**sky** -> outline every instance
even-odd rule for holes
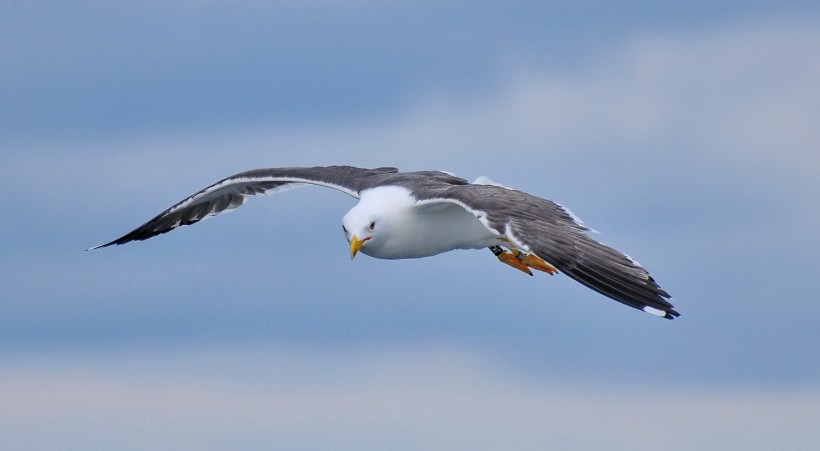
[[[0,449],[352,449],[807,450],[820,449],[820,304],[815,284],[820,264],[820,7],[814,2],[406,2],[0,2],[0,231]],[[315,186],[251,200],[239,210],[144,242],[84,252],[127,232],[188,195],[232,173],[259,167],[333,165],[448,170],[470,180],[480,176],[565,204],[599,234],[594,237],[638,259],[671,295],[681,318],[667,322],[611,301],[561,275],[526,277],[483,251],[457,251],[422,260],[382,261],[361,255],[351,262],[339,221],[356,199]]]

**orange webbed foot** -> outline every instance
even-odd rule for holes
[[[528,254],[514,248],[510,251],[506,251],[498,245],[496,245],[489,248],[498,259],[502,262],[531,276],[533,275],[530,268],[547,273],[551,275],[558,273],[557,269],[540,258],[532,254]]]
[[[522,261],[523,264],[534,269],[553,275],[558,272],[556,268],[546,262],[542,259],[532,254],[526,254]]]
[[[496,256],[502,262],[510,266],[528,274],[528,275],[533,276],[532,272],[527,265],[526,265],[515,255],[511,252],[504,251]]]

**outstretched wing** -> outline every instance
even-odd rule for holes
[[[368,180],[374,176],[398,172],[395,168],[366,169],[344,166],[333,166],[329,167],[310,167],[254,169],[231,176],[201,190],[174,205],[125,235],[110,242],[88,249],[92,250],[113,245],[118,245],[137,240],[145,240],[154,236],[168,232],[180,226],[193,224],[207,217],[237,208],[243,204],[248,196],[278,192],[310,184],[328,187],[341,191],[354,197],[358,197],[361,190],[368,186]]]
[[[589,229],[571,212],[559,204],[519,191],[499,186],[473,184],[421,191],[415,194],[421,204],[440,202],[456,203],[471,212],[490,230],[505,237],[522,250],[536,255],[551,264],[576,281],[610,298],[637,309],[669,319],[680,315],[668,301],[670,297],[638,263],[624,254],[589,237]]]

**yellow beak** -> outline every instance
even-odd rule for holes
[[[365,240],[359,240],[358,237],[354,235],[351,240],[350,245],[350,252],[351,260],[353,259],[364,244],[369,238],[365,238]]]

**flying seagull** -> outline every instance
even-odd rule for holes
[[[502,262],[530,275],[533,269],[552,275],[560,271],[589,288],[626,305],[671,320],[680,315],[668,301],[670,297],[638,263],[626,255],[591,238],[587,227],[570,211],[557,203],[494,183],[483,177],[472,183],[448,173],[436,171],[403,172],[391,167],[368,169],[345,166],[254,169],[228,177],[189,196],[123,236],[89,250],[146,239],[241,206],[247,196],[273,193],[307,185],[317,185],[336,189],[360,200],[342,219],[342,229],[349,244],[351,259],[359,252],[380,259],[401,259],[426,257],[457,249],[473,249],[488,248]]]

